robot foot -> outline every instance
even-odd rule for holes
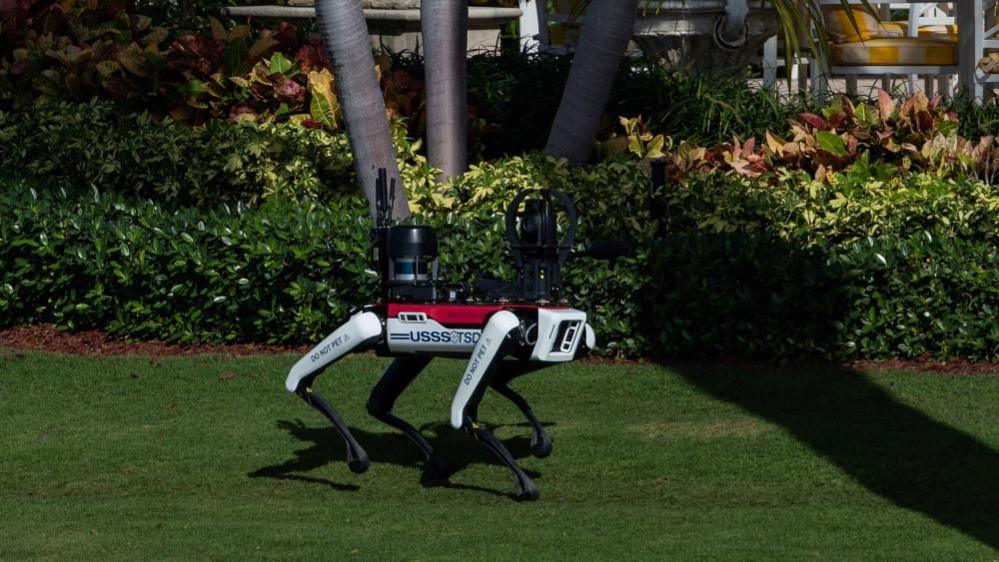
[[[366,456],[362,458],[356,458],[348,460],[347,464],[350,471],[356,474],[361,474],[367,471],[370,465],[369,460]]]
[[[553,449],[553,444],[551,438],[540,427],[533,433],[530,448],[531,454],[537,458],[544,458],[550,455]]]
[[[545,458],[551,454],[553,446],[551,438],[544,429],[541,422],[534,413],[526,399],[521,395],[508,386],[509,379],[490,385],[501,394],[515,404],[521,411],[531,426],[532,430],[531,445],[530,450],[532,455],[538,458]]]
[[[470,428],[470,432],[476,440],[480,442],[505,464],[513,474],[515,480],[516,490],[515,498],[519,501],[532,501],[538,499],[540,495],[539,489],[535,483],[517,463],[503,443],[475,421],[470,419],[466,423],[466,428]]]
[[[534,501],[540,498],[540,491],[534,482],[529,478],[524,481],[518,480],[517,485],[518,492],[516,496],[517,501],[525,502],[526,501]]]
[[[366,452],[354,437],[338,412],[320,395],[310,387],[303,387],[296,392],[305,402],[324,415],[331,423],[342,438],[346,446],[346,456],[348,468],[355,474],[361,474],[369,468],[369,458]]]
[[[447,481],[452,474],[456,471],[445,461],[435,453],[427,458],[421,477],[421,483],[430,485]]]

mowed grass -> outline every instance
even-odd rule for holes
[[[366,414],[363,404],[388,360],[365,356],[350,358],[320,377],[316,387],[339,408],[372,459],[370,471],[358,476],[347,471],[342,443],[320,415],[283,390],[283,378],[295,357],[87,358],[0,352],[0,559],[105,560],[482,560],[849,559],[999,559],[999,378],[859,373],[837,368],[668,368],[652,365],[571,364],[528,376],[513,385],[530,399],[555,440],[554,454],[545,460],[528,457],[528,429],[513,406],[494,393],[487,394],[480,413],[535,477],[543,495],[537,503],[515,503],[511,476],[485,450],[446,424],[462,364],[438,359],[401,400],[396,411],[419,427],[460,470],[446,487],[420,486],[421,457],[410,443]]]

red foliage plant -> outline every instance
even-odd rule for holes
[[[172,37],[170,30],[152,25],[150,18],[133,13],[131,1],[119,0],[0,0],[0,99],[10,99],[15,106],[27,107],[37,99],[72,99],[109,98],[181,122],[196,124],[212,119],[292,119],[314,127],[335,128],[341,122],[329,60],[316,36],[304,37],[297,27],[287,21],[255,33],[245,24],[228,28],[213,18],[209,31]],[[378,69],[390,118],[407,118],[411,133],[422,133],[422,84],[402,70],[392,68],[391,61],[379,59]]]
[[[958,172],[993,181],[999,170],[999,152],[994,138],[988,135],[974,142],[959,136],[958,116],[942,105],[940,96],[930,99],[921,93],[898,103],[882,90],[876,104],[856,103],[845,97],[836,99],[818,114],[803,113],[788,122],[790,134],[787,139],[768,131],[764,143],[758,146],[754,138],[744,141],[737,139],[708,148],[685,141],[659,157],[666,161],[668,174],[675,183],[685,184],[691,177],[716,172],[756,178],[763,176],[773,179],[778,171],[801,171],[823,181],[830,173],[842,171],[863,159],[895,166],[903,174],[911,171]],[[641,144],[639,139],[632,139],[632,145]]]

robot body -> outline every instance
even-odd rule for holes
[[[515,403],[532,427],[531,452],[541,458],[551,453],[552,442],[526,400],[508,386],[516,377],[580,357],[595,347],[595,333],[586,321],[585,312],[556,304],[560,282],[559,273],[574,235],[576,218],[571,202],[560,192],[542,190],[540,199],[524,201],[528,192],[517,195],[507,214],[507,228],[518,272],[518,282],[512,286],[491,282],[485,292],[488,302],[472,301],[465,288],[437,284],[436,235],[429,227],[391,225],[392,198],[380,173],[378,194],[379,226],[373,231],[374,261],[382,277],[382,300],[363,308],[300,359],[291,369],[284,385],[329,419],[346,444],[348,467],[357,474],[369,468],[368,456],[334,408],[313,389],[315,378],[349,353],[369,351],[395,359],[370,394],[367,407],[371,415],[406,434],[425,454],[424,480],[446,479],[452,472],[418,430],[391,412],[397,399],[434,357],[467,358],[468,363],[458,383],[450,414],[451,425],[468,433],[505,463],[515,477],[518,500],[534,500],[540,495],[537,488],[503,444],[478,423],[478,407],[488,387]],[[570,220],[565,240],[558,242],[554,200],[562,202]],[[519,212],[521,202],[528,211]]]

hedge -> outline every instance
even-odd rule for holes
[[[661,224],[650,219],[648,198],[634,191],[645,174],[633,166],[615,162],[572,171],[539,155],[478,167],[461,181],[442,189],[425,186],[410,194],[421,210],[416,218],[439,228],[448,279],[469,279],[474,269],[509,276],[498,214],[510,191],[505,182],[516,177],[529,186],[544,183],[572,189],[584,215],[581,236],[586,240],[626,233],[639,242],[635,255],[612,263],[580,259],[567,272],[572,303],[590,313],[604,354],[628,356],[789,358],[807,356],[833,359],[934,356],[940,358],[999,359],[999,331],[993,317],[999,306],[999,252],[993,238],[962,236],[971,212],[947,221],[893,223],[871,236],[850,234],[851,229],[810,239],[787,226],[798,220],[785,208],[768,214],[752,204],[755,223],[690,225],[676,207],[684,198],[668,194],[670,218]],[[376,282],[365,260],[369,225],[364,202],[355,195],[298,203],[276,196],[256,206],[220,205],[212,209],[175,207],[98,191],[38,190],[22,182],[9,182],[0,189],[0,326],[49,321],[70,329],[101,328],[118,337],[186,342],[207,341],[310,342],[328,333],[356,307],[371,300]],[[730,201],[747,201],[753,190],[729,184]],[[959,198],[965,211],[991,200],[984,196]],[[923,180],[915,177],[902,186],[918,191]],[[802,189],[801,183],[790,182],[785,189]]]
[[[765,359],[809,356],[840,359],[934,356],[941,359],[954,358],[995,360],[999,355],[999,329],[994,320],[999,301],[999,252],[993,244],[934,235],[929,231],[906,238],[867,239],[832,249],[804,248],[763,234],[677,235],[658,247],[651,261],[654,273],[643,295],[647,316],[643,316],[642,331],[651,335],[646,350],[658,355],[672,356],[745,357]]]
[[[55,102],[37,104],[30,112],[0,112],[0,177],[26,178],[53,185],[87,189],[91,187],[155,200],[191,204],[230,202],[250,203],[274,195],[297,200],[320,199],[355,190],[351,156],[346,133],[331,134],[292,123],[266,123],[215,121],[196,127],[155,120],[150,114],[125,111],[112,103],[95,100],[87,103]],[[419,146],[406,139],[403,129],[396,127],[396,149],[405,159],[403,165],[407,177],[424,168],[423,159],[415,154]]]

